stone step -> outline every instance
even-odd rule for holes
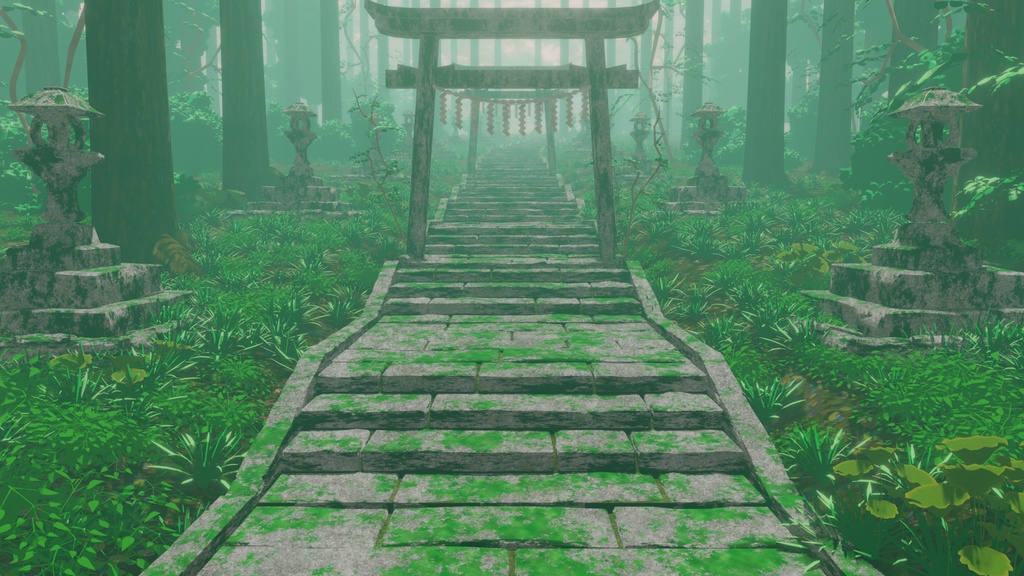
[[[577,254],[586,255],[597,254],[599,249],[597,243],[583,244],[452,244],[431,243],[426,244],[426,252],[432,254],[500,255],[504,254],[513,255],[542,254],[563,254],[570,255]]]
[[[393,284],[388,293],[388,298],[412,298],[416,297],[443,298],[469,297],[474,298],[625,298],[637,296],[632,283],[620,282],[575,283],[545,283],[535,282],[470,282],[466,283],[450,282],[398,282]]]
[[[466,214],[476,216],[483,216],[495,214],[500,215],[526,215],[531,216],[576,215],[578,211],[574,203],[567,203],[556,206],[546,206],[534,207],[530,205],[517,205],[509,207],[497,204],[492,204],[488,206],[483,206],[460,202],[449,203],[446,212],[446,217],[459,214]]]
[[[121,264],[109,267],[51,272],[18,270],[6,272],[0,278],[0,301],[7,310],[60,308],[65,309],[89,309],[152,295],[160,292],[162,266],[145,264]]]
[[[596,234],[596,227],[592,224],[558,224],[554,223],[546,224],[525,223],[489,224],[432,222],[430,226],[430,235],[439,234],[495,235],[525,234],[548,235],[569,235]]]
[[[124,335],[135,326],[145,323],[163,307],[174,305],[182,300],[191,293],[180,291],[164,291],[156,294],[88,309],[56,309],[10,310],[0,311],[0,333],[9,330],[16,334],[67,334],[71,326],[75,335],[86,338]]]
[[[407,269],[426,269],[430,268],[453,269],[502,270],[511,270],[532,269],[540,267],[556,267],[562,269],[585,270],[597,267],[608,267],[609,264],[594,257],[568,256],[564,255],[532,256],[491,256],[457,255],[453,256],[439,255],[427,255],[424,260],[409,264]]]
[[[543,223],[576,223],[580,222],[579,214],[559,214],[555,215],[533,214],[506,214],[495,211],[489,211],[482,214],[476,211],[472,211],[464,213],[453,213],[449,210],[445,215],[444,222],[470,222],[477,223],[520,222]]]
[[[520,197],[477,196],[465,195],[460,194],[456,200],[449,202],[449,208],[482,210],[512,210],[520,207],[533,210],[560,209],[578,210],[576,201],[566,199],[565,195],[558,196],[536,197],[528,199]]]
[[[693,473],[712,472],[728,474],[743,473],[747,467],[745,454],[724,431],[716,430],[644,431],[629,433],[616,430],[562,430],[554,432],[517,430],[349,430],[304,430],[295,435],[281,453],[281,466],[284,473],[360,472],[393,474],[438,473],[455,474],[620,472],[625,473]]]
[[[547,245],[594,244],[596,239],[596,233],[576,235],[567,234],[559,235],[503,234],[486,234],[482,235],[464,234],[432,234],[428,237],[432,243],[459,245],[486,245],[497,244],[512,245],[516,244]]]
[[[389,314],[415,315],[419,314],[470,315],[478,314],[497,315],[552,314],[613,315],[641,314],[643,308],[636,299],[630,298],[470,298],[391,298],[383,304],[382,313]]]
[[[30,245],[13,247],[7,250],[5,259],[0,260],[0,269],[6,272],[23,271],[65,271],[102,268],[116,266],[120,261],[120,247],[115,245],[98,243],[78,246],[69,251],[62,251],[56,254],[44,248]]]
[[[533,282],[546,283],[569,282],[630,282],[631,278],[627,270],[610,268],[581,270],[569,270],[545,267],[545,268],[500,270],[470,270],[425,268],[421,269],[407,268],[397,270],[394,279],[394,283],[421,282]]]

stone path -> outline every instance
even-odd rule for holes
[[[874,574],[860,566],[840,567],[832,557],[815,558],[789,546],[795,539],[782,520],[802,516],[797,495],[721,357],[663,318],[638,266],[599,262],[594,225],[579,220],[576,198],[538,165],[530,148],[504,148],[482,160],[478,176],[442,203],[440,219],[431,223],[427,260],[386,267],[361,320],[305,354],[232,488],[146,574],[408,574],[595,575],[644,574],[727,575],[799,575],[816,559],[825,574]]]

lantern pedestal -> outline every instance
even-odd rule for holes
[[[891,155],[890,159],[914,182],[915,198],[908,222],[897,229],[892,243],[873,247],[871,264],[832,264],[830,291],[804,291],[819,303],[823,311],[838,317],[870,338],[910,337],[925,329],[944,334],[965,324],[988,318],[1024,321],[1024,274],[983,266],[980,250],[962,244],[942,203],[942,189],[949,176],[974,156],[974,151],[952,147],[960,135],[956,114],[974,109],[976,105],[951,92],[933,89],[910,101],[892,116],[911,119],[907,135],[908,151]]]
[[[116,348],[141,339],[154,330],[144,326],[162,307],[182,300],[189,292],[162,291],[160,265],[121,264],[119,246],[100,242],[92,226],[80,223],[84,217],[77,200],[77,186],[91,166],[102,160],[102,155],[84,149],[84,128],[80,118],[97,113],[84,101],[61,88],[46,88],[8,107],[34,116],[31,129],[32,148],[16,150],[14,154],[45,182],[49,196],[48,207],[42,218],[47,221],[33,228],[28,245],[10,248],[0,265],[0,336],[8,336],[0,344],[0,356],[7,358],[18,353],[61,353],[80,345],[87,350]],[[44,124],[48,138],[41,135]]]

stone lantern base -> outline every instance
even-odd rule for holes
[[[728,185],[728,178],[722,175],[713,182],[698,182],[696,178],[689,178],[687,186],[677,187],[671,189],[669,201],[664,203],[665,210],[671,211],[684,212],[695,215],[713,215],[718,213],[724,204],[746,201],[746,187]]]
[[[1024,320],[1024,273],[1004,270],[982,265],[978,249],[956,244],[914,246],[899,243],[901,238],[913,237],[920,224],[911,224],[900,227],[893,243],[873,247],[872,264],[834,264],[831,268],[832,277],[829,291],[804,291],[805,295],[819,302],[822,310],[861,330],[866,337],[910,337],[925,328],[945,333],[966,323],[975,322],[987,315],[993,319]],[[934,237],[939,228],[952,228],[947,225],[940,225],[928,232]]]
[[[0,266],[0,336],[35,335],[0,343],[6,357],[9,349],[38,350],[66,350],[77,346],[79,339],[130,339],[133,329],[143,325],[164,306],[180,302],[189,292],[162,291],[160,265],[121,263],[119,246],[100,243],[92,226],[80,224],[42,224],[34,227],[28,246],[10,248]]]

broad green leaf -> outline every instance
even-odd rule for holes
[[[902,477],[907,479],[909,482],[918,486],[938,483],[929,473],[918,467],[907,464],[900,464],[895,467],[897,474]]]
[[[1002,475],[1005,469],[1004,467],[972,464],[944,465],[940,466],[944,471],[945,477],[949,483],[964,489],[973,496],[982,496],[993,488],[1002,484]]]
[[[993,453],[1001,446],[1008,446],[1006,438],[995,436],[973,436],[943,440],[936,448],[940,450],[948,450],[952,452],[966,464],[984,464]]]
[[[890,519],[895,517],[898,512],[897,507],[891,502],[881,499],[874,499],[868,501],[866,504],[867,511],[877,518],[884,519]]]
[[[859,458],[864,459],[876,465],[883,465],[889,462],[889,461],[896,450],[893,448],[881,446],[879,447],[866,448],[855,451],[853,455]]]
[[[121,539],[120,544],[120,548],[122,552],[126,550],[135,542],[135,538],[131,536],[126,536]]]
[[[940,484],[931,484],[920,486],[909,491],[904,495],[908,502],[920,508],[943,510],[952,506],[958,506],[968,501],[970,496],[965,490],[950,484],[944,483]]]
[[[973,572],[982,576],[1008,576],[1013,567],[1008,557],[1003,553],[988,547],[972,546],[963,547],[959,552],[960,562],[965,565]]]
[[[841,462],[833,466],[833,471],[837,474],[842,476],[855,477],[862,476],[870,472],[874,469],[874,465],[865,460],[854,459]]]
[[[79,556],[77,559],[77,563],[82,566],[90,570],[96,570],[95,566],[92,563],[89,559],[84,556]]]

